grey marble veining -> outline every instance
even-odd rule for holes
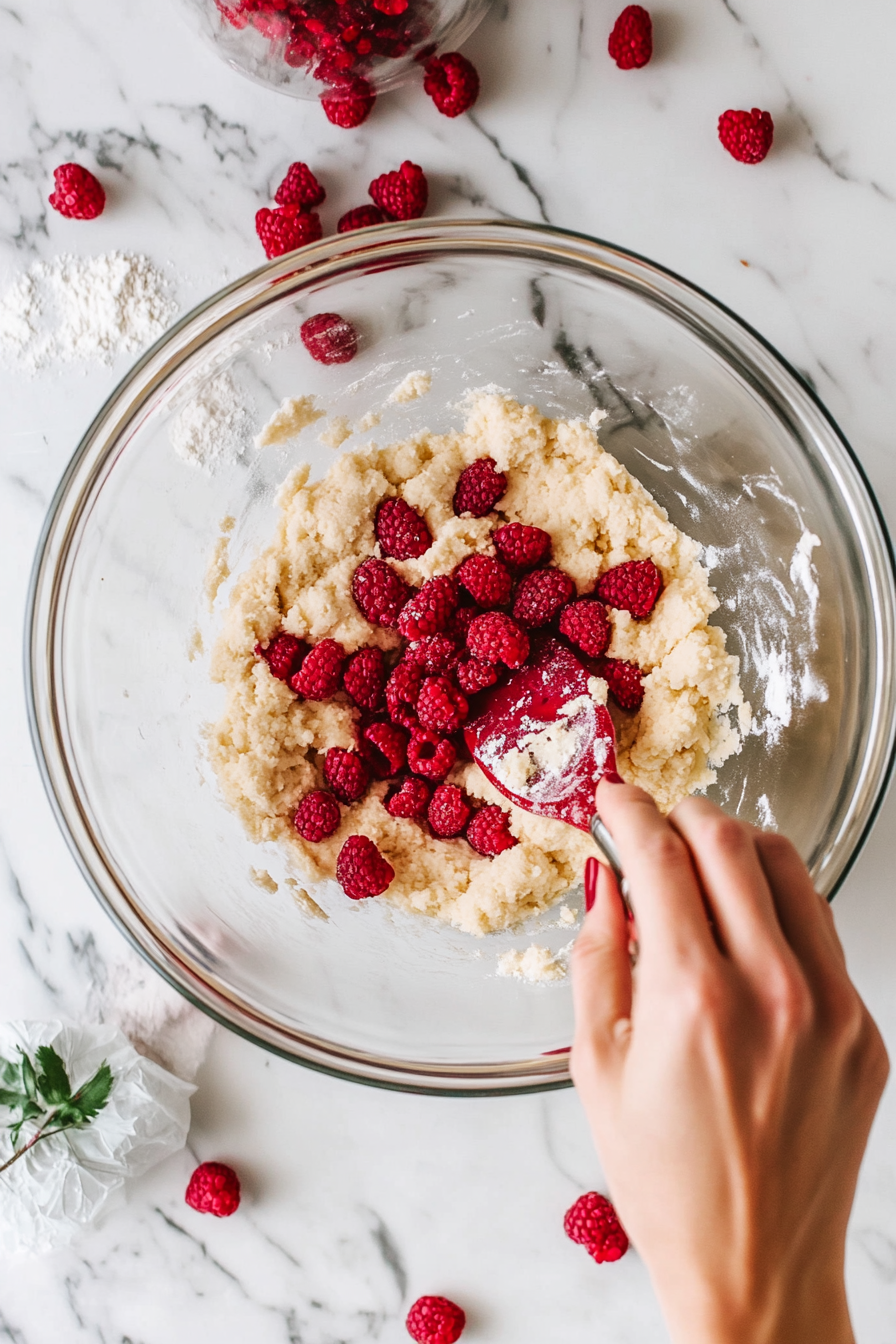
[[[497,215],[545,221],[619,242],[689,276],[752,322],[816,387],[853,443],[891,521],[896,517],[896,454],[892,432],[896,358],[896,127],[890,108],[896,12],[881,0],[815,4],[808,0],[693,0],[656,10],[656,59],[643,72],[617,72],[604,48],[616,7],[580,0],[501,0],[465,48],[481,69],[484,93],[472,116],[448,122],[414,89],[384,97],[369,122],[351,134],[330,126],[317,108],[283,99],[236,77],[204,50],[181,23],[174,3],[47,0],[36,9],[14,1],[0,9],[0,287],[33,262],[62,252],[143,251],[167,272],[183,309],[263,260],[252,220],[293,158],[309,160],[327,181],[324,227],[365,198],[368,180],[410,156],[430,174],[431,213]],[[574,1094],[466,1102],[390,1095],[337,1082],[292,1067],[221,1031],[200,1078],[190,1150],[136,1183],[125,1206],[74,1249],[31,1264],[0,1267],[0,1339],[16,1344],[300,1344],[399,1343],[407,1304],[422,1292],[446,1292],[466,1305],[471,1342],[649,1344],[665,1337],[645,1271],[635,1255],[602,1270],[562,1237],[561,1215],[574,1196],[602,1180]],[[50,497],[81,432],[126,366],[49,372],[32,379],[0,369],[0,761],[0,1016],[82,1014],[120,955],[121,940],[90,895],[55,826],[28,742],[19,650],[30,561]],[[849,1285],[860,1344],[889,1344],[896,1335],[896,1111],[890,1087],[873,1134],[849,1236]],[[896,909],[892,881],[893,797],[835,907],[854,973],[892,1047],[896,1040]],[[45,205],[54,166],[71,157],[99,166],[110,195],[107,213],[89,226],[61,220]],[[245,1178],[246,1201],[237,1218],[219,1223],[186,1209],[181,1196],[195,1158],[233,1160]],[[777,123],[775,152],[757,169],[733,164],[716,143],[715,121],[726,106],[767,106]]]

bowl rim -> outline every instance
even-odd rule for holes
[[[368,1055],[272,1024],[231,990],[225,992],[206,971],[190,966],[130,898],[94,837],[68,771],[54,673],[58,602],[56,577],[62,571],[83,506],[119,439],[167,376],[208,341],[258,306],[271,291],[290,282],[296,291],[373,260],[392,267],[399,253],[411,260],[442,250],[487,251],[492,248],[563,261],[605,274],[614,269],[686,302],[691,322],[705,337],[707,316],[721,315],[748,344],[753,343],[789,378],[828,431],[854,477],[851,504],[864,503],[866,536],[860,534],[867,577],[875,593],[882,648],[877,662],[893,651],[896,628],[896,557],[881,506],[858,457],[828,409],[803,375],[758,331],[708,291],[640,253],[584,233],[539,223],[500,219],[438,218],[382,224],[324,240],[266,263],[210,295],[178,319],[123,375],[88,426],[59,480],[42,526],[30,575],[24,626],[24,673],[29,729],[42,782],[56,820],[81,872],[102,907],[138,953],[180,994],[223,1026],[271,1052],[334,1077],[393,1090],[441,1096],[501,1096],[525,1094],[571,1086],[567,1050],[511,1063],[447,1067]],[[876,783],[861,826],[826,896],[829,901],[842,886],[874,826],[896,767],[896,688],[890,688],[883,714],[878,693],[876,730],[869,730],[869,743],[881,734],[888,741],[876,764]],[[876,569],[871,569],[867,543],[877,542]],[[70,493],[87,469],[76,496]]]

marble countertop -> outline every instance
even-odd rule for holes
[[[679,0],[656,10],[656,57],[643,72],[619,73],[606,56],[606,36],[617,7],[597,0],[500,0],[465,49],[481,70],[484,92],[472,116],[443,120],[418,89],[390,94],[357,132],[330,127],[317,107],[281,98],[230,73],[182,25],[175,7],[127,0],[45,0],[37,9],[11,0],[0,5],[0,279],[3,289],[34,261],[64,252],[143,251],[168,273],[182,309],[260,262],[252,217],[292,159],[307,159],[327,176],[325,226],[364,197],[363,183],[408,156],[431,175],[431,214],[518,216],[593,233],[646,254],[697,282],[746,318],[811,380],[853,443],[892,524],[896,511],[892,389],[896,376],[896,123],[890,106],[896,9],[882,1]],[[131,1188],[128,1204],[71,1251],[0,1269],[0,1339],[15,1344],[230,1344],[328,1344],[403,1340],[406,1305],[422,1292],[443,1292],[466,1305],[472,1342],[646,1344],[666,1337],[646,1273],[636,1255],[601,1270],[562,1236],[561,1213],[582,1190],[601,1186],[601,1175],[575,1095],[569,1091],[520,1098],[456,1101],[390,1094],[329,1079],[283,1062],[220,1029],[200,1074],[189,1152],[172,1159]],[[30,747],[19,660],[30,561],[54,487],[87,422],[127,367],[127,359],[105,369],[0,375],[0,704],[0,1017],[82,1015],[124,945],[83,882],[50,814]],[[866,1156],[849,1237],[849,1288],[860,1344],[888,1344],[896,1335],[896,1106],[890,1085]],[[892,1048],[896,1045],[896,910],[892,880],[896,798],[893,794],[835,906],[853,972]],[[53,167],[70,158],[101,167],[111,206],[95,225],[72,225],[45,207]],[[187,1211],[181,1197],[194,1157],[231,1160],[244,1176],[247,1198],[237,1218],[220,1222]],[[771,110],[778,130],[766,163],[747,169],[727,158],[714,136],[720,110],[757,105]]]

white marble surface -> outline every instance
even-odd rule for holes
[[[812,380],[856,448],[891,520],[896,519],[896,454],[892,441],[896,335],[896,123],[892,115],[891,54],[896,44],[896,10],[885,0],[665,0],[656,11],[657,56],[644,72],[619,73],[604,53],[615,6],[600,0],[501,0],[466,49],[482,70],[484,92],[474,116],[449,123],[415,90],[384,98],[367,125],[350,134],[327,125],[317,107],[289,102],[237,78],[196,43],[167,5],[126,0],[44,0],[38,8],[12,0],[0,5],[0,277],[4,287],[33,260],[65,251],[143,250],[169,272],[184,307],[261,260],[251,219],[291,159],[306,158],[327,176],[326,226],[363,195],[369,177],[410,156],[431,175],[431,213],[508,215],[547,220],[623,243],[687,275],[745,316]],[[236,1219],[219,1223],[186,1210],[181,1197],[193,1156],[176,1158],[134,1187],[128,1205],[74,1250],[22,1266],[0,1266],[0,1339],[16,1344],[328,1343],[404,1339],[403,1310],[420,1292],[446,1292],[468,1307],[471,1342],[646,1344],[666,1337],[646,1275],[636,1256],[600,1270],[561,1234],[563,1208],[602,1178],[572,1092],[517,1099],[450,1101],[387,1094],[327,1079],[275,1059],[221,1030],[201,1074],[190,1146],[195,1157],[231,1159],[244,1175],[248,1198]],[[28,738],[19,659],[27,574],[45,508],[79,435],[125,366],[0,379],[0,744],[0,1016],[80,1014],[123,946],[70,859],[44,798]],[[888,1344],[896,1335],[896,1107],[891,1086],[873,1133],[850,1231],[849,1288],[861,1344]],[[893,796],[835,907],[852,970],[891,1044],[896,1047],[896,904],[891,893],[896,800]],[[101,168],[111,205],[96,224],[70,224],[45,208],[53,166],[70,157]],[[715,119],[725,106],[766,106],[778,125],[774,152],[761,167],[737,166],[715,142]]]

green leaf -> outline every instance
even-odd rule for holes
[[[55,1106],[70,1099],[71,1095],[71,1086],[63,1060],[51,1046],[39,1046],[36,1051],[36,1060],[41,1072],[37,1077],[37,1086],[42,1097],[48,1106]]]
[[[19,1046],[21,1057],[20,1071],[22,1083],[25,1093],[30,1100],[37,1101],[37,1081],[34,1067],[30,1059]]]
[[[0,1079],[4,1084],[19,1086],[21,1081],[21,1076],[19,1064],[4,1059],[0,1059]]]
[[[105,1060],[96,1072],[72,1097],[64,1108],[77,1112],[81,1118],[77,1123],[85,1123],[96,1116],[106,1106],[113,1084],[113,1075]]]
[[[12,1109],[19,1109],[28,1100],[24,1093],[0,1087],[0,1105]]]

